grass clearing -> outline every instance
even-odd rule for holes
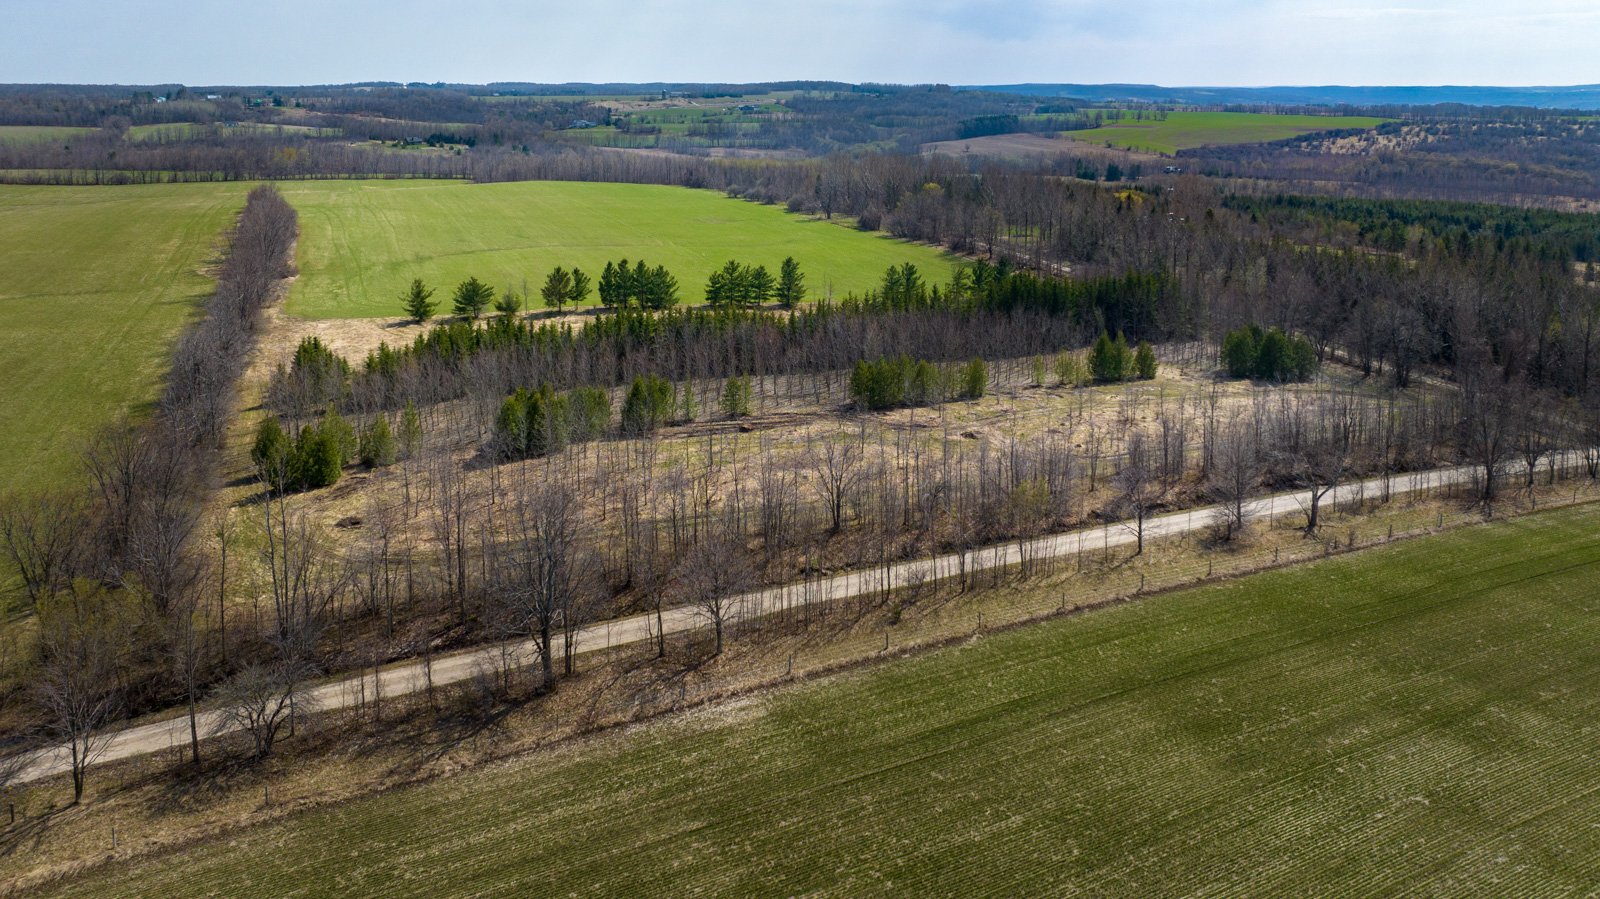
[[[1276,141],[1307,133],[1336,129],[1373,128],[1387,120],[1381,118],[1349,116],[1342,117],[1221,112],[1189,112],[1177,111],[1168,113],[1164,121],[1127,119],[1090,130],[1064,132],[1063,136],[1082,142],[1169,154],[1178,150],[1217,144],[1233,144]]]
[[[918,895],[1549,895],[1586,890],[1600,871],[1600,774],[1590,757],[1600,693],[1597,507],[1588,504],[1462,530],[1043,623],[853,673],[714,706],[434,782],[295,816],[184,852],[124,864],[50,892],[54,895],[687,895],[855,895],[870,891]]]
[[[300,214],[299,276],[284,311],[307,318],[400,317],[399,294],[418,276],[436,288],[447,313],[451,287],[473,274],[500,290],[511,284],[520,294],[524,283],[536,294],[550,268],[579,266],[597,280],[605,262],[625,257],[667,267],[677,277],[683,302],[700,302],[706,277],[730,258],[776,271],[784,258],[791,255],[802,265],[812,297],[863,291],[878,284],[887,266],[913,261],[929,280],[944,281],[957,258],[934,249],[860,232],[707,191],[666,186],[567,182],[469,183],[432,181],[289,182],[281,189]]]
[[[0,490],[57,484],[77,472],[76,449],[98,427],[155,396],[176,334],[195,313],[212,286],[204,271],[221,232],[241,206],[249,185],[173,185],[112,187],[56,187],[0,186],[0,291],[0,370],[6,373],[7,388],[0,398]]]

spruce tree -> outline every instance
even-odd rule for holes
[[[413,280],[411,287],[408,293],[402,295],[403,307],[407,317],[418,324],[422,324],[429,320],[436,312],[437,304],[430,302],[435,290],[426,287],[422,279],[418,278]]]

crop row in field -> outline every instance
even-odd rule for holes
[[[1600,769],[1592,760],[1600,658],[1595,507],[1576,507],[1176,593],[998,635],[876,668],[692,713],[434,783],[312,812],[193,850],[118,868],[54,891],[58,895],[689,895],[1180,895],[1563,894],[1588,888],[1600,873]]]

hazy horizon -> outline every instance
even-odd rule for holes
[[[597,0],[587,5],[469,0],[446,7],[409,0],[289,0],[248,16],[215,0],[132,2],[128,0],[10,0],[9,26],[0,36],[0,83],[41,83],[297,85],[372,81],[741,83],[784,80],[958,84],[1121,83],[1187,87],[1342,86],[1561,86],[1600,83],[1590,43],[1600,9],[1570,0],[1533,0],[1514,15],[1484,0],[1397,6],[1366,0],[1295,3],[1278,0],[1232,0],[1208,5],[1160,3],[1131,7],[1071,0],[793,0],[771,3]]]

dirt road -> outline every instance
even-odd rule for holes
[[[1018,564],[1024,556],[1034,560],[1071,557],[1079,552],[1129,544],[1137,538],[1130,524],[1111,525],[895,564],[885,568],[843,574],[822,580],[753,592],[736,599],[730,621],[735,622],[809,604],[838,601],[973,572]],[[128,727],[112,736],[96,757],[96,762],[107,762],[187,745],[190,725],[185,715],[173,719]],[[524,660],[537,661],[537,647],[531,640],[513,644],[495,644],[436,658],[431,667],[435,687],[461,682],[487,670],[509,645]],[[574,652],[586,653],[655,639],[655,615],[643,614],[584,627],[574,635]],[[322,684],[308,691],[311,706],[324,710],[352,707],[374,693],[372,673]],[[1389,477],[1389,495],[1400,495],[1472,481],[1476,468],[1465,466]],[[1217,507],[1205,507],[1146,520],[1145,539],[1169,538],[1205,529]],[[423,691],[428,683],[423,661],[413,661],[388,668],[380,673],[382,696],[389,697]],[[1309,493],[1303,491],[1261,498],[1248,504],[1246,514],[1250,521],[1298,513],[1309,501]],[[18,781],[31,781],[70,770],[70,758],[65,745],[38,751],[19,774]],[[709,625],[695,608],[683,607],[663,612],[662,627],[669,636]],[[1347,484],[1323,499],[1324,507],[1381,493],[1385,478]],[[228,728],[220,713],[210,711],[200,714],[199,724],[202,735],[218,735]],[[1524,468],[1520,464],[1508,466],[1507,476],[1513,476]],[[1576,452],[1564,458],[1575,462]]]

